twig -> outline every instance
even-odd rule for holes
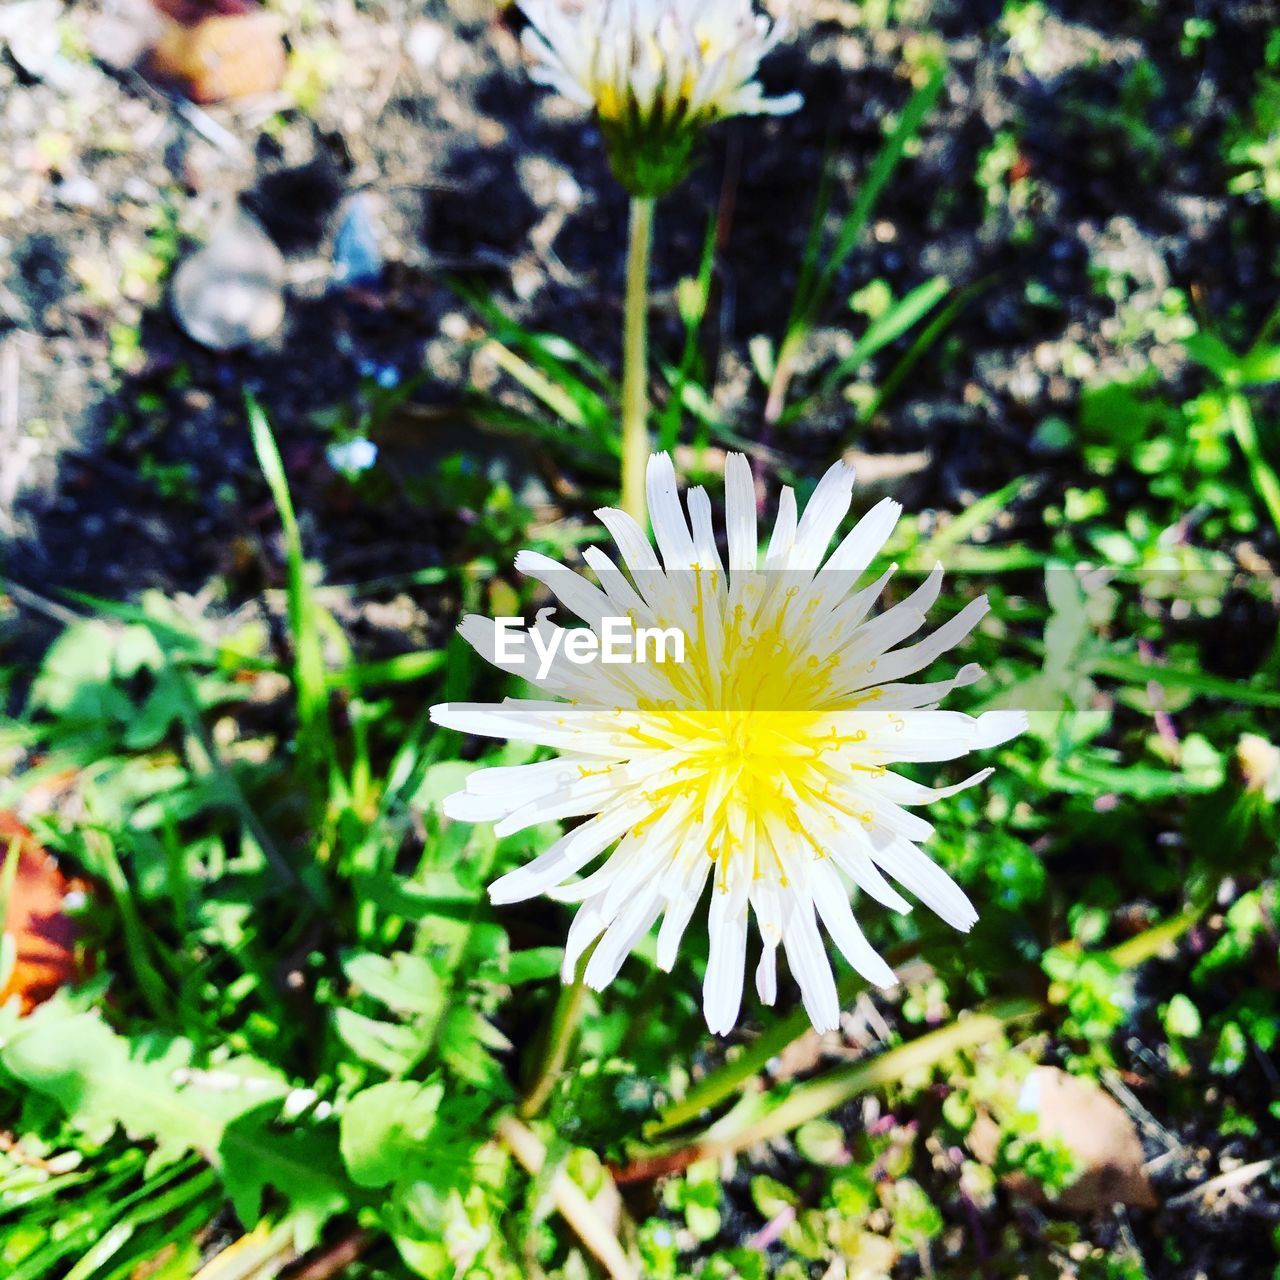
[[[12,581],[0,583],[0,587],[20,605],[44,616],[64,626],[69,626],[81,620],[79,615],[71,610],[28,589]]]
[[[551,1183],[550,1194],[555,1208],[593,1256],[598,1260],[612,1280],[639,1280],[640,1274],[615,1235],[602,1218],[596,1206],[563,1170],[558,1170]],[[499,1137],[530,1176],[536,1178],[541,1172],[546,1160],[546,1149],[536,1135],[512,1114],[499,1118],[495,1127]]]
[[[1280,1163],[1280,1156],[1247,1164],[1210,1179],[1194,1188],[1170,1199],[1166,1203],[1167,1208],[1178,1208],[1215,1193],[1244,1185],[1267,1173]]]
[[[1156,1138],[1166,1149],[1166,1153],[1182,1150],[1182,1144],[1176,1135],[1166,1128],[1145,1108],[1137,1097],[1124,1082],[1118,1071],[1106,1067],[1102,1073],[1102,1080],[1105,1086],[1146,1132]]]
[[[252,1232],[244,1234],[204,1264],[192,1280],[265,1280],[293,1260],[295,1224],[286,1219],[272,1228],[265,1220]]]
[[[371,1233],[361,1230],[356,1230],[336,1242],[290,1276],[288,1280],[330,1280],[358,1260],[375,1238]]]
[[[745,1249],[762,1252],[778,1241],[784,1230],[796,1220],[796,1208],[791,1205],[787,1205],[758,1231],[745,1241]]]

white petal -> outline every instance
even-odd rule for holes
[[[477,769],[466,778],[465,790],[472,795],[499,795],[508,799],[517,798],[520,802],[547,793],[577,776],[578,762],[558,758],[537,763],[512,766],[500,766]]]
[[[779,570],[786,567],[794,545],[797,525],[797,511],[794,490],[786,486],[780,493],[778,513],[766,553],[765,570]]]
[[[726,529],[730,571],[735,574],[756,569],[758,553],[757,513],[754,483],[749,463],[744,455],[734,453],[727,456],[725,464],[725,485]]]
[[[910,596],[859,628],[849,639],[841,652],[841,663],[857,664],[882,655],[924,625],[928,609],[936,602],[941,590],[943,575],[942,567],[939,563]]]
[[[787,567],[798,569],[816,569],[832,538],[848,512],[852,497],[854,468],[842,462],[836,462],[825,474],[819,482],[805,509],[796,532],[795,545]]]
[[[584,980],[587,986],[595,990],[602,990],[615,978],[625,960],[640,940],[649,930],[659,914],[660,906],[656,893],[651,891],[637,897],[612,921],[593,953],[585,971]],[[604,907],[606,917],[609,910]]]
[[[653,454],[648,461],[646,480],[647,498],[650,522],[667,572],[690,569],[698,559],[694,543],[680,503],[673,464],[669,454]]]
[[[598,632],[604,617],[612,616],[614,611],[606,594],[575,571],[540,553],[524,550],[517,554],[514,567],[519,572],[547,586],[561,603],[575,615]]]
[[[581,907],[573,918],[566,939],[565,953],[562,963],[561,978],[566,984],[574,981],[579,961],[584,951],[604,930],[608,922],[596,902],[588,902]]]
[[[886,709],[912,709],[932,706],[940,702],[956,688],[966,687],[980,680],[984,673],[982,667],[974,662],[961,668],[954,677],[946,680],[913,684],[896,684],[879,686],[876,706]]]
[[[1000,710],[987,712],[977,718],[973,749],[988,749],[1002,744],[1027,731],[1029,723],[1027,712],[1020,710]]]
[[[472,823],[495,822],[507,816],[512,806],[504,797],[491,795],[477,795],[462,791],[453,794],[445,798],[442,804],[443,814],[451,820]]]
[[[723,567],[715,540],[710,500],[705,489],[700,486],[689,491],[687,500],[693,529],[697,565],[704,571],[713,569],[723,572]]]
[[[496,906],[517,902],[536,896],[574,874],[623,835],[636,819],[634,810],[624,805],[596,816],[565,835],[530,862],[504,875],[489,886],[490,899]]]
[[[877,780],[876,786],[885,796],[899,804],[926,804],[952,796],[983,782],[995,771],[991,768],[985,768],[958,783],[938,788],[926,786],[892,772],[887,772]]]
[[[857,923],[843,886],[834,870],[828,864],[820,863],[814,868],[815,904],[824,925],[848,962],[866,980],[880,987],[887,987],[896,984],[896,978],[891,968],[866,940]]]
[[[757,993],[762,1003],[768,1006],[774,1005],[777,994],[776,945],[764,943],[755,976]]]
[[[893,530],[902,511],[901,504],[890,498],[885,498],[869,511],[844,538],[823,567],[822,572],[861,574],[883,547]]]
[[[709,920],[709,953],[703,991],[704,1014],[709,1030],[715,1034],[726,1034],[732,1030],[739,1012],[743,988],[747,931],[746,898],[745,891],[732,886],[726,891],[717,887],[713,892]]]
[[[679,944],[691,917],[699,902],[704,885],[712,866],[711,860],[699,854],[701,873],[696,882],[696,887],[679,893],[668,902],[665,915],[659,931],[657,947],[657,964],[660,971],[669,972],[674,965],[677,956]]]
[[[648,539],[641,528],[630,515],[617,509],[601,508],[594,513],[613,538],[618,547],[624,562],[633,573],[647,573],[661,570],[661,566]]]
[[[616,616],[632,616],[637,625],[651,623],[652,619],[648,604],[611,560],[598,548],[590,547],[583,551],[584,560],[596,574]]]
[[[861,687],[874,683],[879,684],[899,680],[924,668],[961,641],[974,629],[989,610],[988,599],[984,596],[971,601],[958,613],[925,639],[912,646],[890,653],[879,659]]]
[[[872,833],[873,858],[878,864],[945,921],[959,930],[967,932],[978,919],[977,913],[967,896],[947,873],[912,844],[898,837],[880,837],[878,833]]]
[[[800,900],[792,893],[787,904],[783,936],[783,943],[792,973],[800,986],[804,1005],[816,1031],[823,1032],[836,1029],[839,1018],[839,1001],[832,972],[814,918],[814,906],[811,900]]]

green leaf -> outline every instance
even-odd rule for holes
[[[1185,995],[1177,994],[1169,1002],[1164,1011],[1163,1020],[1166,1033],[1171,1036],[1193,1037],[1200,1034],[1202,1027],[1201,1017],[1194,1003]]]
[[[218,1150],[225,1186],[239,1219],[247,1227],[257,1222],[264,1212],[264,1193],[271,1187],[287,1202],[295,1227],[295,1239],[303,1249],[313,1246],[324,1223],[349,1207],[349,1192],[344,1183],[335,1134],[330,1130],[275,1127],[279,1107],[267,1104],[239,1114],[226,1127]]]
[[[1198,332],[1183,340],[1182,344],[1190,359],[1212,372],[1225,383],[1232,385],[1238,379],[1241,360],[1217,335]]]
[[[394,1012],[404,1015],[435,1015],[441,1010],[444,996],[440,979],[429,961],[418,955],[400,952],[387,956],[361,952],[344,957],[343,968],[349,980],[364,993]]]
[[[282,1077],[260,1064],[227,1063],[215,1077],[189,1076],[192,1051],[188,1041],[147,1036],[132,1042],[111,1030],[97,1013],[69,1013],[61,1002],[49,1002],[23,1021],[0,1050],[0,1065],[19,1082],[57,1102],[73,1125],[95,1141],[105,1141],[118,1125],[129,1137],[155,1140],[158,1162],[168,1162],[193,1149],[213,1161],[226,1123],[239,1112],[267,1097],[282,1098],[289,1089]],[[245,1088],[213,1088],[208,1079],[241,1080],[239,1068],[244,1067]]]
[[[304,761],[314,767],[334,753],[328,717],[328,682],[318,624],[320,613],[308,576],[300,532],[282,460],[265,415],[250,395],[246,401],[253,445],[282,524],[286,553],[288,618],[295,651],[294,671],[301,725],[299,744]]]
[[[340,1144],[342,1156],[352,1180],[361,1187],[373,1188],[386,1186],[400,1179],[415,1160],[425,1156],[424,1143],[435,1122],[443,1091],[440,1085],[403,1081],[377,1084],[356,1094],[348,1104],[342,1116]]]
[[[757,1175],[751,1179],[750,1189],[753,1202],[758,1212],[766,1219],[771,1219],[779,1215],[788,1207],[794,1207],[800,1202],[796,1192],[779,1181],[766,1175]]]
[[[332,1138],[313,1130],[271,1128],[290,1085],[277,1071],[254,1059],[232,1058],[204,1071],[193,1068],[193,1046],[185,1039],[154,1036],[127,1038],[113,1031],[96,1012],[74,1012],[64,999],[54,999],[0,1035],[0,1067],[28,1090],[55,1101],[72,1125],[94,1142],[105,1142],[119,1126],[131,1139],[156,1143],[152,1164],[167,1164],[194,1150],[220,1171],[226,1190],[247,1227],[257,1222],[264,1188],[274,1186],[296,1219],[300,1242],[313,1242],[325,1220],[348,1205],[335,1152],[326,1164],[324,1151],[334,1146]]]
[[[402,1073],[416,1062],[427,1041],[428,1033],[417,1027],[381,1021],[357,1013],[347,1008],[338,1008],[335,1012],[335,1028],[340,1039],[359,1059],[391,1075]]]
[[[558,974],[563,960],[563,949],[559,947],[538,947],[511,953],[507,958],[505,969],[500,978],[507,984],[513,986],[533,981],[548,979]]]
[[[1242,359],[1240,366],[1241,381],[1243,385],[1250,386],[1267,385],[1280,380],[1280,346],[1266,346],[1260,349],[1249,351]]]

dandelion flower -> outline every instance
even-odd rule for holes
[[[895,975],[864,937],[851,908],[851,888],[898,912],[911,906],[892,880],[960,931],[978,918],[963,890],[918,847],[933,827],[909,810],[985,780],[989,768],[954,786],[932,789],[892,771],[894,763],[944,761],[1001,744],[1026,728],[1025,713],[998,711],[975,717],[936,708],[949,691],[980,678],[975,664],[938,683],[906,682],[967,636],[988,609],[985,598],[974,600],[922,640],[904,644],[922,625],[942,586],[940,564],[908,598],[878,614],[872,611],[893,567],[868,585],[853,589],[891,533],[902,508],[889,498],[879,503],[826,555],[852,501],[853,471],[841,463],[826,472],[801,515],[792,490],[783,489],[775,525],[760,565],[754,487],[746,458],[731,454],[726,465],[726,567],[717,546],[708,494],[694,487],[682,507],[671,461],[666,454],[652,457],[645,479],[657,552],[636,522],[617,509],[596,513],[617,544],[625,570],[596,547],[583,554],[599,585],[543,555],[522,551],[516,567],[547,586],[563,606],[598,635],[615,619],[683,632],[684,661],[576,665],[562,650],[537,682],[546,700],[508,699],[497,705],[450,703],[432,708],[434,722],[465,732],[531,743],[558,753],[546,762],[478,770],[444,808],[457,821],[495,821],[499,836],[552,820],[586,818],[539,856],[493,883],[489,896],[500,905],[541,895],[580,905],[569,930],[563,972],[567,982],[594,941],[584,981],[601,990],[660,916],[656,963],[669,972],[686,928],[711,882],[704,1012],[712,1032],[729,1032],[740,1010],[751,916],[762,944],[755,981],[763,1002],[776,1000],[776,951],[781,945],[815,1028],[834,1029],[839,1013],[837,992],[819,924],[862,977],[884,987]],[[472,615],[460,631],[488,660],[529,677],[527,664],[499,662],[493,622]]]
[[[755,13],[751,0],[518,0],[531,25],[523,37],[533,60],[532,77],[597,114],[616,176],[634,196],[663,195],[683,177],[701,131],[715,121],[736,115],[789,113],[801,105],[798,93],[768,99],[755,78],[760,62],[785,33],[785,25]]]

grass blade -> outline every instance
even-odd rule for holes
[[[252,396],[247,396],[247,408],[254,449],[282,523],[285,542],[287,585],[287,607],[295,654],[295,675],[300,725],[298,751],[304,763],[314,766],[333,759],[333,742],[328,716],[328,684],[317,621],[317,609],[307,577],[300,532],[290,494],[283,463],[266,417]]]

